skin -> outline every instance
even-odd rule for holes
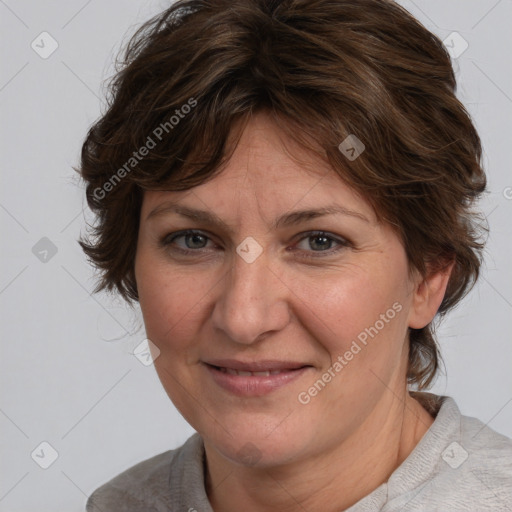
[[[423,278],[409,269],[406,253],[396,233],[387,225],[380,223],[370,205],[343,182],[335,172],[289,141],[265,114],[258,114],[249,121],[225,169],[210,181],[185,192],[151,191],[144,194],[135,268],[136,278],[147,335],[160,352],[154,363],[165,390],[182,415],[203,437],[206,454],[206,490],[215,512],[298,510],[299,504],[306,510],[340,511],[352,505],[388,479],[433,423],[433,419],[406,390],[408,327],[420,328],[432,321],[445,292],[450,269]],[[216,385],[202,362],[216,357],[248,361],[273,359],[302,362],[312,366],[292,382],[263,396],[238,397]],[[397,302],[402,309],[306,404],[298,402],[299,393],[306,391],[348,350],[359,334],[377,322]],[[292,211],[321,208],[335,203],[367,219],[352,215],[327,215],[286,227],[271,227],[275,218]],[[227,224],[223,227],[188,219],[170,211],[148,217],[149,213],[171,200],[188,207],[213,212]],[[262,247],[262,253],[250,264],[237,254],[236,248],[249,235]],[[159,243],[170,234],[187,229],[199,230],[205,238],[180,237],[166,246]],[[310,231],[323,231],[331,238],[326,241]],[[179,248],[193,252],[189,255],[179,254]],[[251,461],[243,455],[252,452]]]

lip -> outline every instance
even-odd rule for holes
[[[272,392],[288,384],[297,379],[313,367],[307,364],[287,361],[268,360],[253,362],[245,362],[228,359],[222,360],[212,360],[202,363],[216,384],[225,390],[238,396],[249,397],[263,396]],[[234,371],[247,372],[274,372],[273,374],[265,375],[237,375]]]
[[[233,359],[214,359],[205,361],[205,363],[213,366],[232,369],[240,371],[252,371],[250,372],[264,371],[293,370],[301,368],[305,366],[311,366],[304,363],[300,362],[273,360],[264,360],[248,362],[245,362]]]

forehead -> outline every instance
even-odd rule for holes
[[[267,218],[273,218],[286,211],[299,208],[320,208],[333,204],[337,204],[345,208],[357,211],[371,220],[375,220],[375,215],[369,203],[343,181],[339,174],[325,161],[311,151],[306,150],[284,132],[264,113],[253,116],[238,134],[234,151],[220,173],[204,183],[185,191],[149,191],[144,194],[143,214],[166,200],[179,201],[185,204],[214,210],[219,215],[243,217],[253,215],[255,211]]]

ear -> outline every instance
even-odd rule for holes
[[[409,312],[409,327],[416,329],[420,329],[426,326],[432,321],[440,306],[444,297],[449,280],[455,261],[452,261],[441,269],[428,273],[427,277],[420,276],[416,282],[413,292],[413,299],[411,308]]]

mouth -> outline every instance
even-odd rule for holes
[[[202,363],[216,384],[224,390],[239,396],[263,396],[285,386],[298,378],[313,367],[308,364],[284,361],[270,361],[244,362],[233,360],[216,360]]]
[[[257,376],[259,377],[264,376],[277,375],[284,372],[289,371],[295,371],[293,370],[275,370],[253,371],[249,371],[237,370],[232,368],[220,367],[213,367],[224,373],[227,373],[231,375],[246,376]]]

